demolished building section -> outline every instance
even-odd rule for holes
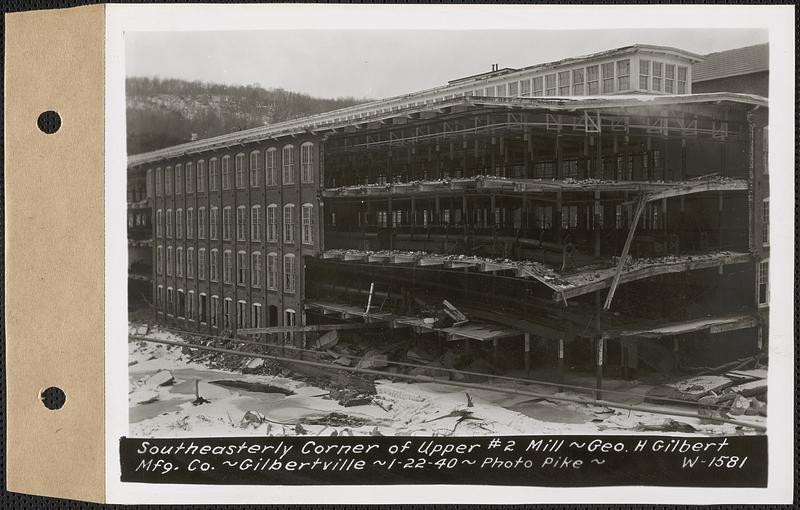
[[[450,348],[487,354],[495,368],[510,370],[553,367],[562,379],[568,370],[594,370],[598,387],[610,364],[630,378],[640,369],[672,370],[763,350],[767,315],[758,311],[768,295],[760,248],[766,229],[755,176],[766,175],[767,100],[747,94],[621,95],[570,97],[494,97],[468,92],[459,97],[439,91],[433,99],[365,105],[357,113],[333,112],[129,157],[129,174],[145,175],[154,234],[152,256],[155,322],[187,330],[224,335],[279,326],[282,341],[313,346],[314,331],[303,326],[353,321],[406,332],[430,344],[447,343]]]

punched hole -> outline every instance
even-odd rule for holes
[[[63,407],[66,400],[66,396],[63,390],[57,387],[49,387],[41,392],[40,398],[44,405],[46,407],[51,410],[57,410]]]
[[[58,131],[61,125],[61,118],[57,112],[50,110],[41,113],[37,120],[37,125],[41,131],[47,134],[52,134]]]

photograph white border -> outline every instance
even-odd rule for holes
[[[131,504],[286,503],[330,504],[343,503],[463,503],[486,504],[557,503],[645,503],[702,504],[791,503],[793,494],[794,346],[793,324],[794,228],[794,184],[794,6],[660,5],[561,5],[323,5],[303,4],[256,5],[106,5],[106,173],[105,190],[106,380],[106,501]],[[770,55],[770,104],[770,136],[771,209],[788,213],[771,215],[770,321],[768,394],[769,486],[765,489],[726,488],[616,487],[556,488],[471,485],[431,485],[351,486],[249,486],[142,484],[120,482],[119,437],[128,434],[127,289],[125,87],[125,31],[312,30],[423,29],[439,30],[502,29],[527,30],[580,29],[758,28],[769,29]],[[599,40],[598,50],[605,49]]]

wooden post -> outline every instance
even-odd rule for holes
[[[525,333],[524,336],[525,361],[525,365],[526,377],[530,377],[531,364],[530,353],[530,333]]]
[[[596,400],[602,400],[602,385],[603,375],[604,353],[604,338],[601,336],[597,338],[595,343],[596,347],[596,387],[595,396]]]
[[[610,306],[623,269],[626,261],[632,240],[638,223],[647,202],[643,195],[640,199],[635,213],[630,225],[628,235],[626,239],[610,289],[604,304],[603,309],[608,310]]]
[[[563,384],[564,380],[565,358],[565,340],[562,338],[558,338],[558,381]],[[562,391],[561,386],[557,390]]]

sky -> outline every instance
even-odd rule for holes
[[[238,85],[259,85],[265,88],[280,88],[324,98],[347,97],[380,99],[446,84],[448,80],[489,71],[492,65],[517,68],[605,50],[637,43],[670,46],[701,54],[768,42],[768,32],[764,29],[638,29],[634,30],[423,30],[319,30],[172,32],[126,32],[126,75],[184,79]]]

